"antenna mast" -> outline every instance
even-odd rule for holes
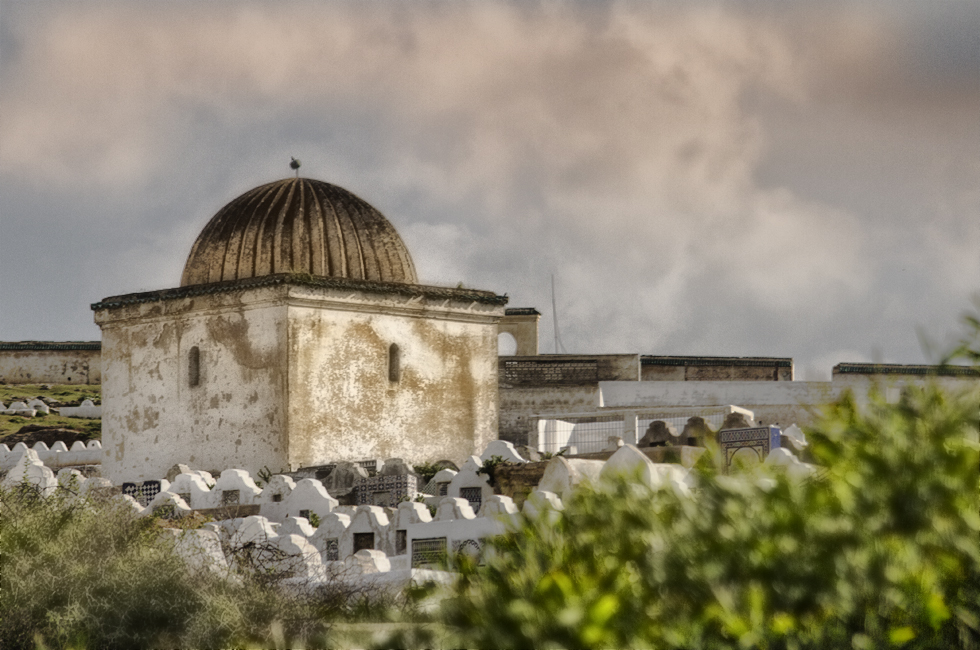
[[[559,354],[559,349],[563,353],[567,353],[560,339],[559,333],[557,313],[555,293],[555,283],[554,274],[552,273],[551,278],[552,300],[555,347],[555,354]]]

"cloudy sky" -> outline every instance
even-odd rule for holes
[[[550,280],[554,273],[562,340],[569,352],[791,356],[801,379],[826,378],[839,361],[926,362],[920,335],[947,341],[980,285],[980,3],[973,0],[925,2],[456,3],[444,2],[52,2],[1,0],[0,25],[0,340],[98,339],[89,304],[109,295],[177,286],[193,239],[219,207],[252,186],[289,175],[290,155],[303,160],[302,174],[346,187],[379,208],[403,234],[424,283],[472,286],[510,295],[512,305],[542,310],[542,350],[553,351]]]

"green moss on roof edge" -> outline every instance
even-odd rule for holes
[[[414,284],[395,283],[312,276],[307,274],[277,274],[252,278],[188,286],[178,288],[108,297],[91,305],[91,310],[112,309],[130,305],[232,292],[248,289],[284,285],[292,285],[338,289],[345,289],[377,294],[393,294],[414,297],[452,300],[502,306],[508,302],[508,296],[500,296],[488,291],[430,286]]]

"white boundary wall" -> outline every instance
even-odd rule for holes
[[[101,441],[92,440],[85,443],[78,441],[74,442],[70,448],[63,442],[58,441],[49,448],[44,442],[38,442],[31,449],[37,453],[39,459],[46,466],[53,469],[78,465],[94,465],[101,464],[103,456]],[[7,471],[14,467],[28,448],[24,443],[17,443],[12,450],[5,444],[0,444],[0,471]]]

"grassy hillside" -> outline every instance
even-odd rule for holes
[[[40,440],[49,445],[59,439],[70,445],[75,440],[101,439],[101,420],[93,419],[67,418],[53,412],[47,415],[40,413],[32,418],[20,416],[0,415],[0,443],[4,443],[11,447],[18,442],[24,442],[30,446]],[[63,406],[77,406],[87,398],[97,404],[101,404],[101,386],[95,385],[23,384],[16,385],[0,385],[0,402],[9,407],[11,402],[20,401],[26,402],[33,399],[40,399],[54,409]]]

